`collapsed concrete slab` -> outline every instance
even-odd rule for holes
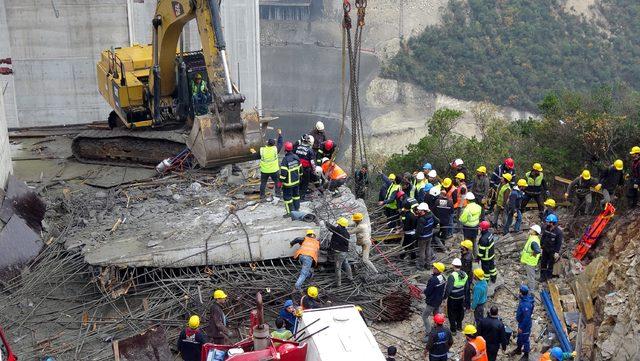
[[[137,267],[153,267],[166,268],[247,263],[289,257],[295,252],[288,243],[293,239],[304,235],[307,229],[315,229],[322,239],[328,239],[328,231],[320,227],[319,222],[312,223],[284,218],[284,208],[283,203],[247,201],[244,194],[228,195],[217,190],[187,184],[183,185],[172,185],[152,190],[127,189],[127,200],[116,200],[116,205],[108,210],[99,210],[102,204],[110,203],[106,194],[102,194],[89,205],[92,211],[80,220],[86,226],[72,231],[66,242],[67,248],[80,247],[87,263],[98,266]],[[318,221],[325,220],[333,223],[340,216],[348,217],[355,212],[361,212],[368,216],[364,202],[356,199],[348,188],[342,186],[340,196],[333,196],[327,193],[301,205],[301,211],[316,214]],[[144,202],[135,202],[135,198],[144,199]],[[231,203],[235,210],[230,213]],[[105,227],[105,223],[114,225]]]

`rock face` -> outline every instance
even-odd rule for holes
[[[595,360],[606,360],[619,361],[638,360],[640,353],[640,295],[640,256],[638,252],[640,245],[640,236],[638,232],[640,225],[640,211],[637,210],[626,215],[616,223],[607,236],[611,245],[609,251],[609,271],[605,282],[598,288],[598,299],[596,303],[596,319],[599,323],[595,345]]]

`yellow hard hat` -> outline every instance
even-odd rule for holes
[[[357,305],[355,307],[358,312],[362,312],[363,310],[363,308],[361,306]]]
[[[443,263],[439,262],[436,262],[432,264],[434,268],[441,272],[441,273],[445,271],[445,265]]]
[[[520,179],[517,181],[517,185],[520,187],[526,187],[528,185],[526,180],[524,179]]]
[[[199,316],[195,315],[191,315],[188,321],[188,324],[189,328],[194,329],[194,330],[198,328],[200,324],[200,320]]]
[[[640,154],[640,146],[633,146],[630,152],[631,155],[638,154]]]
[[[356,213],[352,215],[352,220],[355,221],[362,221],[363,219],[363,214],[361,213]]]
[[[455,177],[456,179],[465,180],[465,176],[464,173],[460,172],[456,174]]]
[[[318,297],[318,288],[314,286],[311,286],[307,288],[307,294],[309,297],[316,298]]]
[[[482,166],[478,167],[476,171],[479,173],[485,173],[486,175],[487,170],[485,166],[484,165]]]
[[[442,182],[442,186],[446,188],[450,187],[452,184],[452,180],[449,178],[445,178]]]
[[[468,250],[472,250],[473,248],[473,242],[470,240],[465,240],[460,243],[461,246],[467,248]]]
[[[202,79],[202,75],[199,73],[198,72],[195,76],[195,79]]]
[[[615,160],[613,164],[615,168],[615,169],[619,170],[623,170],[624,166],[624,164],[622,160],[618,159],[619,160]]]
[[[222,290],[219,289],[214,291],[213,296],[214,299],[223,299],[227,298],[227,294]]]
[[[511,176],[513,175],[509,173],[505,173],[501,176],[509,182],[511,182],[513,176]]]
[[[581,174],[581,176],[584,180],[588,180],[591,179],[591,175],[589,170],[583,170]]]
[[[470,324],[467,324],[464,328],[462,332],[466,335],[473,335],[477,333],[477,330],[475,326]]]
[[[392,181],[395,181],[396,177],[396,175],[392,173],[391,172],[388,176],[388,179]]]
[[[306,235],[308,236],[311,235],[315,235],[315,231],[311,229],[310,229],[306,231]]]
[[[343,227],[347,227],[348,225],[348,220],[346,218],[342,217],[341,217],[337,219],[337,224]]]
[[[544,201],[544,205],[552,207],[556,207],[556,201],[553,199],[550,198]]]
[[[540,163],[534,163],[532,167],[533,170],[540,171],[540,172],[544,170],[543,169]]]
[[[485,276],[485,272],[480,268],[478,268],[473,270],[473,274],[480,280],[483,280]]]

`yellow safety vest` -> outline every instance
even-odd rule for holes
[[[414,185],[410,193],[410,197],[413,198],[415,198],[416,194],[418,194],[420,190],[422,190],[426,185],[428,183],[427,180],[422,180],[421,182],[417,183],[416,184],[414,180]]]
[[[260,169],[261,173],[268,174],[274,173],[278,172],[279,167],[278,164],[278,152],[276,146],[265,146],[260,148]]]
[[[538,265],[539,257],[540,259],[540,254],[534,255],[533,252],[532,243],[535,242],[540,246],[540,238],[536,235],[530,235],[521,253],[520,262],[527,265],[534,267]]]
[[[510,184],[508,183],[503,185],[502,185],[498,192],[497,203],[500,206],[502,206],[504,202],[504,195],[507,190],[511,190]]]
[[[479,204],[475,203],[469,203],[463,210],[460,216],[459,220],[463,226],[471,227],[475,227],[479,224],[480,218],[482,212],[482,208]]]
[[[543,174],[541,171],[539,174],[535,179],[529,176],[531,172],[527,172],[526,175],[527,182],[528,186],[541,186],[543,179]]]
[[[400,189],[400,184],[392,183],[388,188],[386,193],[385,200],[389,199],[393,193],[399,189]],[[397,209],[397,202],[394,200],[393,202],[386,204],[385,205],[386,208],[395,209]]]
[[[459,299],[464,298],[465,294],[464,293],[464,289],[468,279],[468,275],[464,272],[464,277],[460,277],[460,272],[455,270],[452,274],[454,281],[453,287],[449,295],[450,299]]]

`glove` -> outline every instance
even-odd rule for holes
[[[555,254],[553,256],[555,261],[557,261],[560,257],[561,256],[557,253],[553,253]]]
[[[384,201],[379,201],[378,204],[380,206],[382,206],[384,203]]]
[[[573,351],[571,354],[572,358],[575,358],[577,355],[577,351]]]
[[[567,199],[569,198],[569,194],[568,193],[564,193],[564,198]]]
[[[595,190],[599,192],[601,190],[602,186],[602,184],[597,184],[594,188]]]
[[[634,184],[633,187],[634,189],[638,189],[639,187],[639,185],[638,184]]]
[[[290,243],[290,248],[293,247],[294,243],[292,240]]]
[[[256,152],[257,151],[253,148],[250,148],[249,150],[251,154],[255,154]]]

